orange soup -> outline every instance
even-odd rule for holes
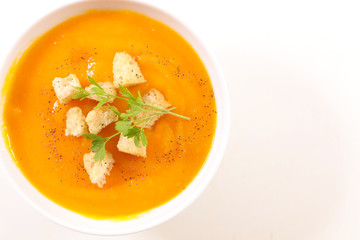
[[[194,178],[205,162],[213,142],[216,125],[216,106],[212,85],[204,65],[194,50],[182,37],[169,27],[153,19],[131,11],[92,11],[72,18],[58,25],[34,41],[13,65],[8,75],[3,92],[5,96],[3,134],[16,163],[28,180],[45,196],[63,207],[91,218],[100,219],[119,219],[143,213],[169,201],[184,190]],[[98,103],[92,99],[74,100],[66,104],[60,104],[52,86],[52,80],[56,77],[65,77],[70,74],[76,74],[84,88],[90,84],[87,79],[88,74],[98,82],[113,81],[112,64],[115,53],[124,51],[133,56],[139,65],[146,82],[129,88],[135,95],[139,90],[142,94],[153,88],[159,90],[170,104],[176,108],[173,112],[190,117],[190,121],[169,115],[162,116],[151,129],[145,130],[148,142],[146,159],[119,152],[116,146],[119,137],[110,140],[106,146],[107,150],[114,156],[115,164],[102,189],[91,183],[88,174],[84,168],[83,155],[90,152],[91,141],[83,137],[65,136],[66,114],[70,108],[76,106],[81,107],[85,116]],[[127,110],[127,102],[117,99],[113,104],[121,113]],[[116,133],[113,123],[101,131],[100,136],[109,136]]]

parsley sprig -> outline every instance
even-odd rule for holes
[[[113,112],[119,116],[119,120],[115,124],[115,128],[117,132],[113,135],[108,137],[102,137],[96,134],[86,133],[82,136],[92,140],[91,150],[96,153],[94,157],[95,161],[102,160],[105,156],[106,151],[105,146],[108,141],[120,134],[122,134],[128,138],[134,138],[134,144],[139,148],[148,145],[147,138],[144,132],[144,128],[149,121],[158,116],[167,114],[175,116],[183,119],[190,120],[190,118],[172,112],[175,108],[164,109],[144,103],[139,90],[137,98],[125,87],[119,84],[120,92],[120,96],[113,95],[108,93],[92,78],[89,75],[87,80],[95,86],[88,91],[80,87],[74,87],[77,91],[73,98],[82,100],[91,95],[95,95],[98,102],[94,109],[98,108],[106,104],[111,108]],[[115,107],[108,104],[108,101],[113,98],[124,100],[128,102],[128,108],[125,113],[120,113]],[[148,112],[152,114],[146,115],[142,118],[135,118],[140,112]],[[140,125],[142,123],[142,127],[135,127]]]

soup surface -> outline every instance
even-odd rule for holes
[[[92,11],[65,21],[34,41],[30,46],[14,63],[8,75],[3,92],[5,99],[3,117],[4,138],[7,142],[16,163],[28,180],[44,195],[61,206],[86,216],[98,219],[119,219],[143,213],[170,200],[186,188],[204,164],[212,144],[216,125],[216,108],[213,90],[207,71],[192,47],[177,33],[165,25],[155,20],[134,12],[126,11]],[[115,164],[103,188],[91,183],[83,163],[83,154],[90,152],[91,141],[83,137],[65,137],[66,113],[71,107],[78,106],[82,108],[85,115],[96,105],[96,101],[86,99],[82,101],[74,100],[67,104],[60,104],[52,86],[52,80],[56,77],[65,77],[69,74],[76,74],[84,88],[90,84],[87,79],[88,74],[99,82],[108,81],[113,82],[112,63],[115,53],[125,51],[136,59],[147,82],[128,89],[135,94],[139,90],[143,94],[152,88],[159,90],[170,104],[176,107],[174,112],[190,117],[189,121],[168,115],[160,117],[152,129],[144,130],[148,138],[147,158],[137,157],[119,152],[116,146],[118,137],[111,140],[105,147],[114,156]],[[100,136],[109,136],[115,133],[113,123],[100,132]],[[114,104],[122,113],[128,108],[125,101],[115,100]]]

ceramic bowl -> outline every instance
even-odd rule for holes
[[[191,30],[178,20],[169,14],[161,10],[146,4],[132,1],[83,1],[66,6],[53,12],[42,19],[29,29],[15,45],[6,60],[1,72],[0,79],[2,87],[5,77],[12,63],[17,56],[28,47],[32,40],[46,32],[58,24],[69,18],[83,13],[91,9],[95,9],[118,10],[127,9],[141,13],[158,20],[169,26],[177,32],[190,43],[202,60],[210,76],[214,89],[217,106],[217,126],[213,146],[203,167],[187,188],[175,198],[163,205],[151,210],[139,218],[124,221],[96,220],[88,218],[66,209],[56,204],[37,191],[24,176],[14,162],[4,143],[3,139],[0,140],[0,165],[15,187],[24,198],[28,202],[36,209],[50,219],[62,225],[77,231],[91,234],[106,235],[122,235],[137,232],[150,228],[166,221],[180,212],[188,206],[197,198],[210,182],[222,160],[227,143],[230,126],[230,103],[225,81],[220,68],[214,56]]]

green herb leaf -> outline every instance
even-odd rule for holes
[[[118,132],[122,133],[123,132],[129,131],[128,130],[131,126],[132,122],[127,120],[120,120],[116,122],[115,124],[115,128]]]
[[[91,150],[94,152],[98,151],[100,149],[105,146],[105,142],[103,140],[97,139],[92,141],[92,145]]]
[[[140,91],[138,91],[138,95],[137,102],[140,104],[144,104],[142,98]]]
[[[72,86],[73,88],[81,92],[85,92],[85,90],[81,87]]]
[[[103,90],[104,90],[92,77],[88,76],[88,78],[89,82],[96,86],[97,87]]]
[[[104,158],[106,153],[105,145],[97,151],[94,157],[95,162],[96,161],[105,159]]]
[[[141,112],[143,111],[141,109],[137,109],[131,108],[132,109],[128,109],[125,113],[121,113],[120,116],[123,119],[128,119],[132,117],[134,117]]]
[[[105,95],[106,93],[104,89],[96,87],[94,87],[90,89],[91,92],[96,95]]]
[[[124,136],[128,137],[126,138],[131,138],[137,136],[138,136],[141,131],[140,128],[132,128],[128,129],[125,133],[124,131]]]
[[[108,105],[114,113],[118,115],[119,116],[121,116],[121,113],[114,107],[108,104]]]
[[[76,92],[72,98],[73,99],[80,99],[82,100],[90,95],[89,93],[85,92]]]
[[[139,135],[140,138],[143,146],[147,146],[148,145],[147,138],[144,132],[142,130]]]
[[[103,97],[98,97],[98,102],[99,100],[98,104],[93,108],[95,109],[100,108],[102,106],[107,103],[108,99]]]
[[[129,90],[121,85],[122,84],[119,84],[120,92],[121,95],[127,98],[131,99],[133,96]]]
[[[105,140],[105,139],[98,135],[90,133],[85,133],[82,135],[88,139],[98,139]]]
[[[140,145],[140,139],[139,135],[135,135],[137,136],[134,136],[134,143],[137,148],[138,148],[142,147]]]

